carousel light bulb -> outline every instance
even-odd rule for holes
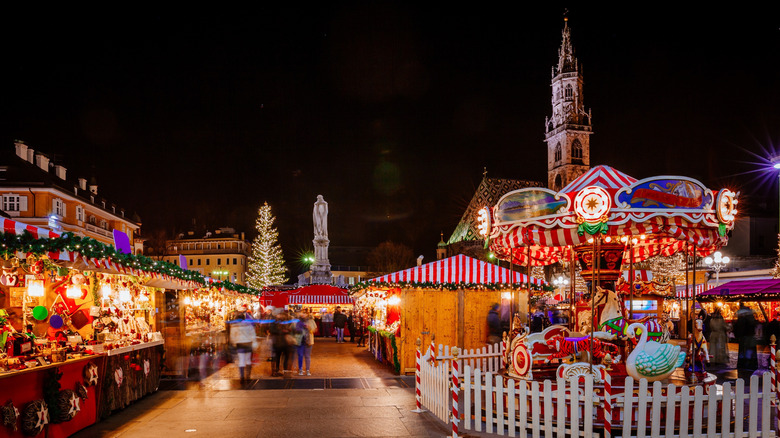
[[[82,294],[81,289],[80,287],[74,284],[72,284],[67,287],[66,292],[66,297],[72,299],[81,298]]]
[[[632,240],[632,244],[636,245],[637,244],[639,240],[637,238],[633,238]]]
[[[29,297],[43,297],[45,289],[44,288],[44,284],[43,280],[29,280],[28,283],[27,292]]]
[[[622,236],[621,238],[621,242],[626,243],[628,240],[628,236]]]
[[[646,235],[645,234],[641,234],[640,237],[641,240],[645,240],[646,239]]]
[[[588,241],[588,243],[593,243],[594,241],[594,239],[593,238],[589,238]]]
[[[126,289],[120,289],[118,293],[118,300],[121,302],[130,302],[132,299],[131,295],[130,290]]]

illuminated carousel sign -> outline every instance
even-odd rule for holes
[[[601,233],[606,233],[608,229],[607,221],[609,212],[612,204],[610,194],[604,189],[597,186],[591,186],[585,188],[578,192],[574,200],[574,210],[579,224],[578,231],[579,236],[587,233],[593,235]]]

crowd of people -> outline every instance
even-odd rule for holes
[[[264,360],[271,362],[271,377],[306,376],[312,376],[312,352],[316,337],[331,338],[335,337],[337,343],[345,343],[345,333],[349,334],[350,342],[358,341],[357,346],[364,346],[365,323],[356,310],[343,310],[339,305],[333,312],[323,309],[315,314],[306,308],[296,311],[279,308],[275,309],[268,308],[253,314],[244,306],[229,314],[228,320],[227,343],[222,354],[224,361],[235,364],[242,384],[252,379],[252,364]],[[207,375],[205,368],[213,351],[198,351],[199,376],[202,381]],[[297,368],[293,368],[297,359]]]

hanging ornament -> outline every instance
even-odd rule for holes
[[[17,421],[19,417],[19,411],[10,399],[7,403],[0,408],[3,426],[4,426],[14,431],[18,431]]]
[[[80,411],[80,399],[74,390],[67,389],[59,392],[57,398],[57,403],[59,415],[55,422],[64,422],[69,421],[74,418],[76,414]]]
[[[83,375],[85,382],[87,386],[95,386],[98,382],[98,368],[92,361],[84,367],[83,371]]]
[[[81,382],[76,382],[75,389],[77,395],[83,400],[87,400],[88,398],[88,391],[85,385]]]
[[[47,404],[42,398],[28,403],[22,411],[21,419],[22,431],[26,436],[35,436],[41,433],[45,425],[49,423],[49,413]]]
[[[81,285],[85,284],[86,280],[86,278],[83,274],[79,273],[75,273],[71,278],[71,280],[72,284],[80,286]]]
[[[117,385],[117,386],[121,386],[123,381],[123,370],[120,366],[115,370],[114,374],[114,378]]]
[[[44,264],[42,260],[39,260],[29,265],[29,270],[31,274],[38,275],[44,272]]]
[[[16,273],[16,269],[10,269],[8,270],[4,268],[2,270],[2,275],[0,275],[0,283],[4,286],[13,287],[17,286],[19,279]]]
[[[35,306],[33,309],[33,316],[36,320],[41,321],[45,320],[48,316],[48,310],[46,307],[42,306]]]

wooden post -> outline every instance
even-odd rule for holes
[[[464,341],[465,331],[465,291],[462,287],[457,289],[457,307],[458,311],[457,332],[457,346],[465,347]]]

